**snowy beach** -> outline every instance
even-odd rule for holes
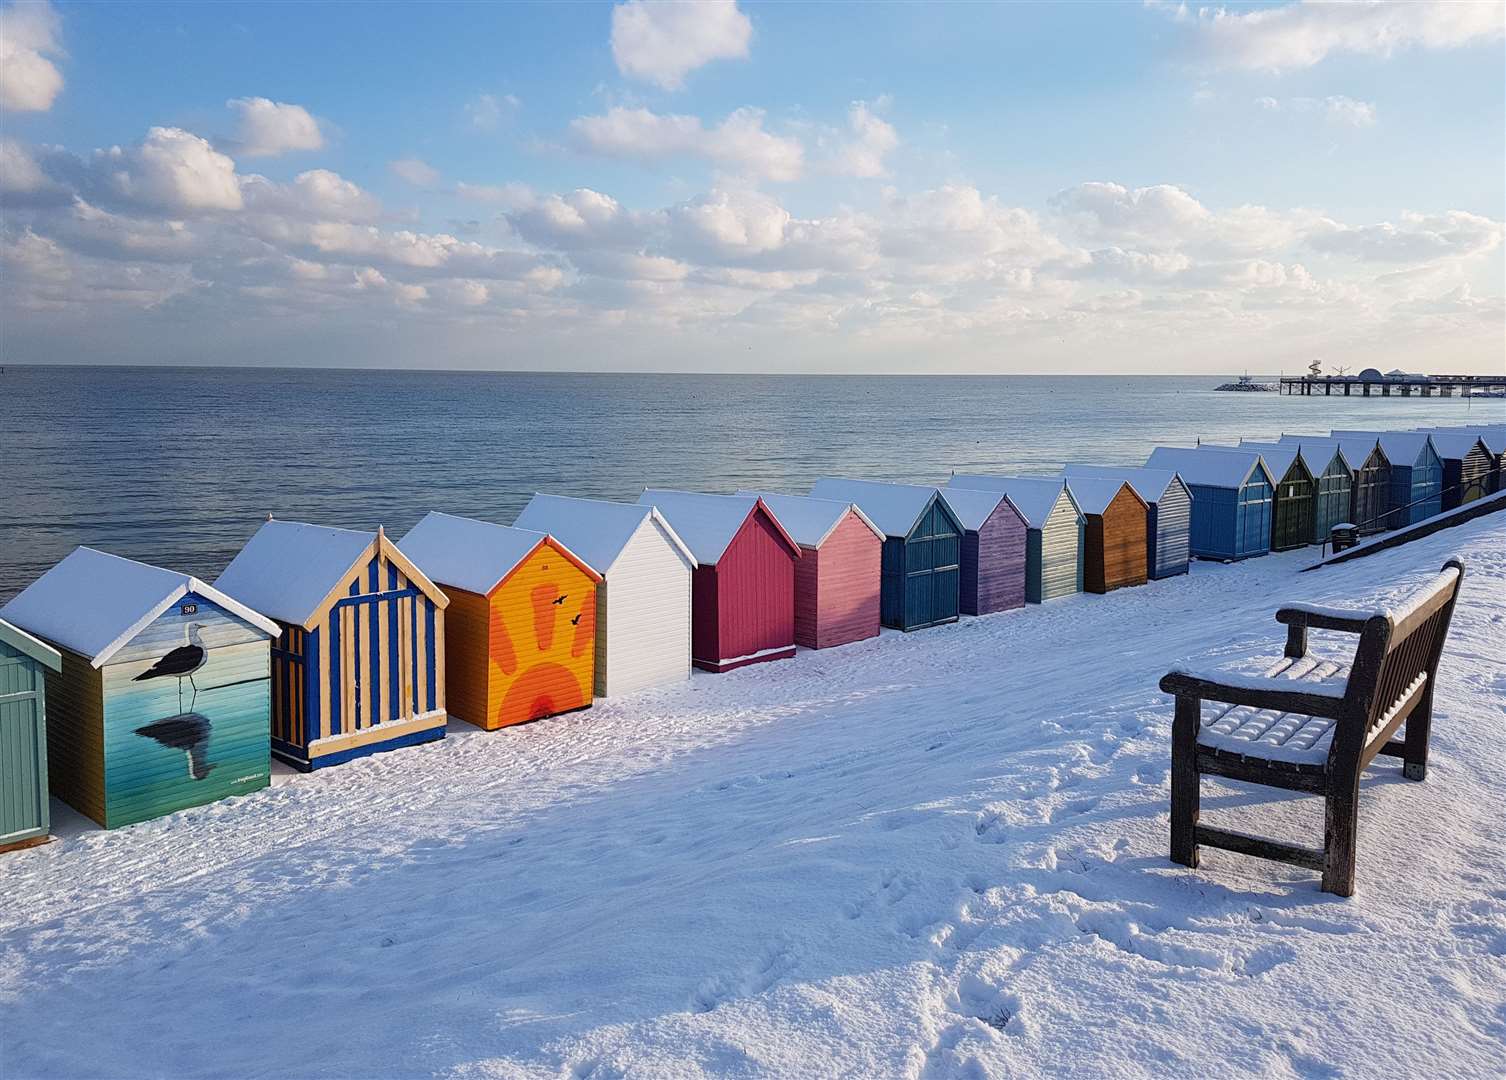
[[[1499,1076],[1506,1053],[1506,776],[1500,748],[1506,708],[1506,523],[1496,514],[1391,551],[1302,575],[1312,549],[1231,565],[1195,564],[1190,576],[868,642],[595,704],[589,711],[491,734],[454,723],[447,740],[281,781],[272,789],[105,834],[54,801],[57,843],[0,859],[0,1072],[7,1076],[875,1076]],[[1275,607],[1291,598],[1344,606],[1385,604],[1427,578],[1456,551],[1469,568],[1440,673],[1428,782],[1406,783],[1397,762],[1381,757],[1362,782],[1358,894],[1349,901],[1318,892],[1317,874],[1209,849],[1195,872],[1167,860],[1170,703],[1155,683],[1177,661],[1254,670],[1281,652]],[[1203,819],[1316,845],[1323,827],[1319,801],[1208,780]],[[1317,649],[1341,653],[1354,639],[1318,634]]]

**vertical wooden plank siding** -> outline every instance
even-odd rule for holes
[[[818,571],[821,554],[817,548],[802,545],[802,558],[795,564],[794,606],[794,639],[796,644],[809,649],[820,648],[820,604]]]
[[[960,612],[963,529],[934,498],[904,541],[901,551],[903,561],[898,566],[886,556],[882,586],[892,597],[885,606],[898,620],[884,623],[908,631],[956,621]]]
[[[963,538],[959,604],[962,614],[977,616],[1022,607],[1026,601],[1027,525],[1008,503],[1003,500],[978,530],[967,530]]]
[[[1151,576],[1159,579],[1187,573],[1191,556],[1189,536],[1192,500],[1184,485],[1177,481],[1164,490],[1153,505],[1152,516],[1154,527],[1152,548],[1153,562]]]
[[[80,656],[67,650],[61,650],[62,672],[46,674],[46,692],[49,711],[46,735],[49,785],[50,792],[103,827],[106,823],[103,684],[101,672]]]
[[[770,516],[760,507],[748,516],[715,567],[717,584],[718,670],[725,670],[729,664],[779,658],[794,654],[794,579],[797,556],[780,536]]]
[[[45,837],[49,830],[49,792],[47,780],[45,666],[22,652],[0,642],[0,849]]]
[[[715,565],[701,565],[694,570],[692,581],[692,657],[696,666],[715,671],[721,657],[719,613],[719,585]]]
[[[1349,471],[1343,467],[1337,459],[1332,459],[1323,473],[1315,481],[1315,508],[1311,543],[1321,543],[1326,540],[1335,524],[1351,520],[1350,515],[1352,480]]]
[[[646,518],[607,572],[607,580],[598,587],[598,620],[597,693],[616,695],[689,677],[691,667],[692,613],[692,569],[657,518]]]
[[[1379,450],[1374,450],[1362,466],[1357,467],[1351,490],[1351,507],[1350,522],[1358,527],[1361,533],[1369,534],[1388,528],[1388,512],[1391,504],[1390,483],[1390,463]]]
[[[860,519],[849,510],[818,551],[807,551],[796,565],[796,642],[811,648],[829,648],[877,636],[880,629],[880,570],[883,541]],[[814,609],[814,644],[801,639],[800,612],[805,605]],[[814,579],[815,598],[808,597],[802,578],[807,572],[806,561]]]
[[[1039,533],[1037,565],[1039,603],[1080,592],[1084,582],[1083,550],[1085,538],[1084,523],[1068,496],[1063,491]]]
[[[1316,511],[1313,479],[1304,465],[1301,456],[1293,457],[1291,466],[1277,484],[1273,493],[1271,550],[1284,551],[1307,545],[1313,533]]]
[[[1144,584],[1147,579],[1147,538],[1148,516],[1144,505],[1126,488],[1122,488],[1102,514],[1085,514],[1084,571],[1084,591],[1101,594],[1123,587]]]

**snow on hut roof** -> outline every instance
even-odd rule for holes
[[[693,567],[697,564],[696,558],[667,520],[654,506],[538,493],[534,496],[515,521],[513,527],[548,532],[599,573],[606,574],[646,519],[657,520],[673,544]]]
[[[0,642],[45,665],[54,671],[61,671],[61,656],[56,650],[20,628],[0,618]]]
[[[665,489],[646,488],[639,497],[639,504],[655,506],[664,515],[700,565],[713,565],[719,562],[742,525],[760,502],[756,496],[712,494]],[[797,555],[800,547],[774,518],[776,525]]]
[[[1264,468],[1260,454],[1253,452],[1245,452],[1229,448],[1204,450],[1200,448],[1156,447],[1146,462],[1147,466],[1175,469],[1186,483],[1214,487],[1237,488],[1243,485],[1257,468]]]
[[[1064,478],[1019,477],[981,474],[954,474],[947,483],[947,492],[957,489],[977,489],[1004,492],[1032,529],[1041,529],[1066,488]],[[1069,500],[1075,501],[1068,491]]]
[[[959,487],[949,487],[944,493],[945,500],[956,514],[965,531],[975,531],[980,530],[1001,503],[1008,503],[1022,521],[1025,515],[1019,513],[1005,492],[1000,490],[971,489]]]
[[[220,606],[273,637],[281,633],[277,624],[222,591],[188,575],[80,546],[0,610],[0,617],[21,629],[90,660],[95,668],[105,665],[110,657],[182,596],[192,592]]]
[[[1268,444],[1257,446],[1242,439],[1238,446],[1229,446],[1221,444],[1204,443],[1200,445],[1200,449],[1246,453],[1259,453],[1275,480],[1280,480],[1292,467],[1294,461],[1301,457],[1309,472],[1313,472],[1311,465],[1301,453],[1300,444]]]
[[[215,582],[216,587],[284,623],[304,625],[343,576],[351,569],[376,540],[376,533],[270,519],[260,527]]]
[[[1296,444],[1304,446],[1333,446],[1341,451],[1351,471],[1361,469],[1378,448],[1378,441],[1372,438],[1358,437],[1340,437],[1313,435],[1296,435],[1283,433],[1278,440],[1282,444]]]
[[[1436,450],[1440,457],[1446,457],[1452,459],[1461,459],[1467,456],[1475,447],[1483,442],[1479,434],[1474,432],[1451,432],[1429,432]]]
[[[737,495],[761,498],[783,527],[796,542],[803,547],[818,548],[849,512],[853,512],[881,540],[884,535],[856,503],[814,497],[747,490],[738,490]]]
[[[1376,431],[1347,429],[1333,431],[1333,436],[1341,438],[1375,438],[1390,461],[1408,464],[1416,461],[1423,453],[1425,448],[1431,444],[1430,434],[1423,432]]]
[[[1064,470],[1064,474],[1070,480],[1074,475],[1118,478],[1129,484],[1143,500],[1149,504],[1158,502],[1166,492],[1179,478],[1175,470],[1144,467],[1127,467],[1078,464],[1069,465]]]
[[[575,553],[558,540],[544,533],[431,511],[399,543],[400,549],[433,581],[442,586],[450,586],[483,596],[489,595],[540,545],[551,541],[568,560],[584,568],[584,564]],[[601,575],[587,567],[588,575],[599,580]]]
[[[1130,486],[1126,480],[1114,477],[1104,477],[1078,474],[1065,476],[1066,484],[1081,512],[1086,514],[1101,515],[1126,486]]]
[[[1342,467],[1349,472],[1353,471],[1342,446],[1330,440],[1319,440],[1315,439],[1288,443],[1240,439],[1240,448],[1259,452],[1273,468],[1277,467],[1277,459],[1281,454],[1294,452],[1301,457],[1309,472],[1315,477],[1322,476],[1337,455]],[[1291,466],[1285,463],[1283,472]]]
[[[1500,454],[1506,451],[1506,427],[1487,426],[1456,428],[1419,428],[1418,431],[1425,431],[1435,436],[1435,443],[1437,434],[1460,435],[1478,438],[1492,454]]]
[[[933,486],[831,477],[823,477],[813,485],[810,496],[817,498],[851,502],[861,507],[866,516],[887,536],[902,537],[909,534],[940,490]]]

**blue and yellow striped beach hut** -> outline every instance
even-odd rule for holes
[[[372,753],[442,738],[445,732],[444,615],[448,599],[383,533],[333,528],[268,519],[215,582],[218,589],[276,620],[281,632],[272,649],[272,753],[280,759],[303,771],[340,763]]]

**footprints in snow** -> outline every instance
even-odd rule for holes
[[[795,951],[790,941],[781,939],[767,944],[755,961],[734,974],[717,976],[703,981],[690,998],[690,1008],[696,1013],[705,1013],[713,1011],[726,1001],[760,994],[770,989],[793,970],[798,962]]]

